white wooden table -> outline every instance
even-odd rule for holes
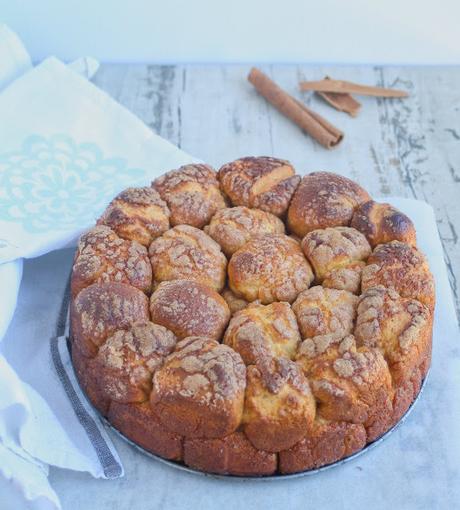
[[[460,311],[460,257],[458,234],[460,219],[460,68],[368,67],[270,66],[261,68],[285,89],[300,98],[345,132],[345,139],[339,147],[330,151],[323,149],[266,103],[245,80],[250,66],[180,66],[104,65],[96,75],[95,83],[132,111],[158,133],[191,154],[218,168],[223,163],[244,155],[271,155],[289,159],[301,173],[317,170],[331,170],[356,179],[375,197],[395,196],[414,197],[429,202],[435,209],[458,316]],[[184,501],[190,501],[191,506],[211,508],[209,491],[211,486],[220,504],[232,508],[245,489],[245,483],[234,483],[231,490],[225,492],[225,481],[218,485],[185,483],[191,475],[182,473],[172,477],[169,469],[148,460],[119,440],[114,439],[127,468],[126,478],[116,481],[93,480],[89,475],[51,469],[51,482],[61,498],[65,510],[78,506],[79,510],[96,508],[114,510],[123,509],[184,508]],[[326,75],[371,84],[404,88],[411,93],[406,100],[381,100],[362,98],[362,111],[356,119],[334,110],[319,98],[298,92],[296,83],[301,79],[318,79]],[[299,499],[298,484],[293,481],[266,487],[263,499],[246,491],[248,508],[269,505],[273,495],[282,493],[287,507],[308,509],[308,502]],[[345,508],[342,494],[330,494],[331,508]],[[358,463],[353,469],[356,483],[363,483]],[[153,505],[150,499],[151,490],[162,494]],[[319,488],[308,479],[304,481],[315,492]],[[378,480],[374,480],[376,493],[382,493]],[[389,501],[396,503],[398,496],[388,493]],[[183,482],[191,494],[180,493]]]
[[[274,65],[260,67],[287,91],[297,96],[345,132],[345,138],[338,147],[330,151],[324,149],[303,133],[258,95],[246,79],[250,66],[189,66],[103,65],[95,78],[95,83],[132,111],[156,132],[191,154],[216,167],[228,161],[247,155],[269,155],[289,159],[299,171],[331,170],[353,178],[366,187],[373,196],[402,196],[424,200],[434,207],[443,244],[458,315],[460,315],[460,252],[459,248],[460,218],[460,67],[350,67]],[[298,91],[297,83],[301,79],[320,79],[326,75],[369,84],[402,88],[410,91],[410,97],[403,100],[384,100],[360,97],[363,107],[357,119],[336,111],[315,95]]]

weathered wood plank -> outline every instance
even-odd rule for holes
[[[190,153],[217,167],[223,163],[243,155],[274,155],[291,160],[301,173],[322,169],[336,171],[360,181],[375,196],[398,195],[426,200],[434,207],[443,244],[458,315],[460,316],[460,252],[459,248],[460,198],[460,68],[377,67],[282,65],[262,66],[263,70],[289,92],[302,100],[345,132],[344,142],[333,151],[326,151],[270,106],[255,91],[246,79],[250,65],[203,66],[103,65],[95,78],[96,83],[141,118],[156,132]],[[325,75],[381,86],[394,86],[409,90],[410,97],[403,100],[386,100],[360,97],[363,107],[356,120],[333,109],[313,93],[301,93],[297,86],[299,79],[319,79]]]

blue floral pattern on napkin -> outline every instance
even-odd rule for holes
[[[24,142],[20,151],[0,154],[0,219],[20,223],[28,232],[37,233],[53,230],[65,230],[93,222],[109,201],[122,187],[144,184],[146,177],[145,170],[128,167],[126,161],[120,158],[106,158],[99,147],[93,143],[77,143],[67,135],[59,134],[47,138],[39,135],[29,136]]]

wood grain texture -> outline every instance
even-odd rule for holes
[[[300,173],[321,170],[335,171],[357,180],[374,196],[382,197],[394,195],[425,200],[434,207],[457,311],[460,317],[460,252],[459,248],[460,198],[460,69],[451,67],[348,67],[293,65],[261,66],[262,70],[282,87],[345,132],[345,139],[336,149],[327,151],[302,132],[258,95],[246,79],[251,65],[200,66],[103,65],[95,78],[95,83],[128,108],[156,132],[191,154],[216,167],[225,162],[247,155],[266,155],[289,159]],[[346,80],[408,90],[411,96],[403,99],[362,98],[362,109],[358,118],[354,119],[333,109],[310,92],[301,93],[297,90],[299,81],[321,79],[326,74]]]

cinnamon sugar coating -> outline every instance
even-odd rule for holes
[[[377,246],[368,259],[367,264],[362,273],[362,291],[380,285],[396,290],[403,297],[415,299],[426,305],[430,310],[434,310],[435,295],[434,281],[425,256],[416,248],[400,241],[394,241]]]
[[[184,279],[200,282],[219,292],[225,286],[227,261],[218,244],[201,230],[188,225],[180,225],[169,230],[151,244],[149,249],[149,253],[153,271],[154,284],[164,281]]]
[[[354,320],[356,316],[356,309],[359,298],[347,291],[325,288],[321,286],[315,286],[301,293],[291,307],[297,318],[302,338],[309,338],[326,335],[334,335],[342,338],[353,332]]]
[[[223,165],[218,172],[220,182],[223,190],[234,206],[244,206],[269,212],[277,216],[282,216],[286,211],[293,194],[300,181],[300,177],[295,175],[295,171],[291,164],[287,161],[271,157],[245,157]]]
[[[303,177],[293,197],[288,211],[287,222],[289,229],[299,237],[304,237],[309,231],[330,227],[350,225],[354,211],[361,204],[371,199],[369,195],[363,188],[353,181],[343,176],[328,172],[313,172]]]
[[[393,380],[393,385],[396,391],[395,400],[400,399],[403,393],[406,403],[397,402],[399,407],[404,407],[403,413],[412,402],[418,391],[422,378],[425,374],[430,362],[431,348],[432,316],[428,308],[418,301],[408,298],[403,298],[395,291],[381,286],[366,289],[360,298],[355,333],[358,345],[378,348],[384,356],[388,364]],[[414,376],[416,381],[414,386]],[[409,398],[406,396],[410,392]]]
[[[336,227],[311,231],[303,239],[301,245],[305,255],[314,269],[316,280],[326,287],[347,290],[354,293],[358,293],[360,288],[362,270],[365,265],[365,261],[371,253],[371,248],[364,235],[355,229],[348,227]]]
[[[302,290],[308,288],[313,279],[313,273],[297,242],[288,236],[281,234],[271,234],[269,235],[255,236],[236,252],[232,256],[228,266],[229,286],[234,293],[251,302],[257,300],[264,304],[268,304],[274,301],[283,301],[292,302]]]
[[[128,329],[137,322],[145,322],[149,320],[148,299],[146,295],[132,286],[120,283],[108,282],[109,283],[94,284],[82,290],[72,302],[71,311],[71,322],[74,341],[85,356],[92,357],[96,355],[99,348],[107,339],[118,330],[124,330]]]
[[[152,384],[151,382],[153,373],[161,366],[166,356],[173,351],[177,340],[174,334],[162,326],[149,322],[134,324],[128,331],[120,330],[115,332],[100,348],[94,360],[94,368],[97,372],[98,384],[101,393],[108,399],[123,403],[145,402],[149,399]]]
[[[290,359],[294,359],[300,340],[300,336],[295,316],[289,304],[276,302],[269,305],[252,304],[232,317],[224,337],[224,343],[230,346],[240,354],[245,364],[256,364],[261,357],[276,357],[280,356]]]
[[[151,188],[128,188],[113,200],[95,227],[80,239],[72,274],[71,328],[73,364],[79,383],[93,405],[125,436],[152,453],[209,472],[250,477],[315,469],[347,457],[382,435],[401,419],[417,396],[430,366],[435,285],[427,262],[415,245],[415,230],[409,218],[387,204],[375,203],[358,184],[335,174],[319,171],[300,179],[288,162],[272,158],[243,158],[223,166],[217,174],[209,165],[186,165],[155,180]]]
[[[415,228],[410,218],[389,204],[385,203],[379,203],[371,200],[360,205],[355,211],[352,219],[351,226],[364,234],[373,248],[379,244],[387,243],[396,240],[415,246],[416,244],[416,233]]]
[[[283,222],[277,217],[267,212],[257,209],[250,209],[246,207],[233,207],[219,210],[212,218],[210,224],[204,228],[205,232],[215,240],[221,247],[224,253],[229,257],[240,248],[255,235],[278,233],[284,234],[285,230]]]
[[[205,337],[189,337],[178,343],[174,352],[167,357],[163,365],[153,376],[153,389],[151,395],[151,403],[153,411],[168,430],[192,438],[207,438],[222,437],[235,431],[242,419],[246,370],[240,355],[227,346]]]
[[[134,241],[121,239],[115,232],[108,227],[101,225],[93,228],[80,237],[71,276],[71,293],[74,298],[84,288],[94,283],[112,282],[127,283],[149,294],[152,286],[152,270],[145,247]]]
[[[310,382],[313,393],[318,402],[318,414],[323,418],[333,421],[344,421],[363,424],[366,428],[368,441],[374,440],[385,432],[391,424],[393,393],[392,381],[388,366],[379,349],[363,347],[357,348],[354,337],[350,335],[340,341],[336,339],[327,346],[319,345],[314,341],[316,349],[303,350],[303,354],[308,360],[308,365],[302,364]]]
[[[187,164],[176,170],[170,171],[153,181],[152,186],[167,204],[171,213],[170,221],[172,226],[185,224],[200,228],[207,224],[218,210],[226,207],[224,198],[220,191],[216,173],[209,165],[199,164]]]
[[[155,190],[150,187],[142,187],[140,188],[128,188],[120,193],[109,205],[99,220],[97,224],[109,226],[122,238],[136,241],[145,246],[148,247],[152,240],[160,235],[169,228],[169,221],[170,213],[166,204]]]
[[[206,336],[216,340],[220,339],[230,318],[230,311],[224,299],[215,291],[203,284],[187,280],[176,280],[161,283],[151,297],[150,304],[151,317],[153,322],[162,325],[170,330],[180,339],[190,336]]]
[[[261,358],[256,365],[252,365],[247,368],[247,383],[243,421],[245,434],[257,449],[273,452],[277,452],[291,447],[308,434],[315,416],[316,406],[308,381],[296,363],[285,358],[273,358],[269,359]]]

